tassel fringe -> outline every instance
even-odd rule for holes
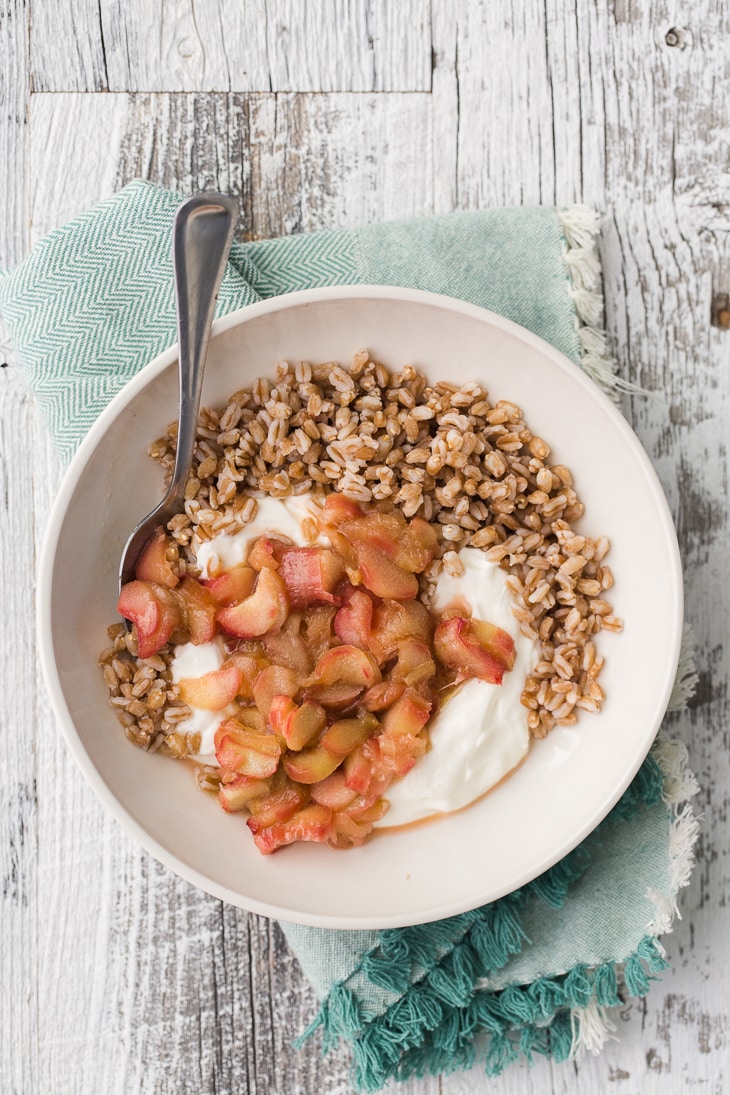
[[[609,352],[603,327],[604,303],[601,282],[601,268],[597,248],[597,239],[600,229],[600,215],[593,209],[584,205],[576,205],[559,211],[559,215],[566,243],[564,257],[570,280],[570,294],[575,306],[578,322],[578,335],[581,346],[581,364],[585,372],[617,403],[620,392],[648,395],[652,393],[616,375],[616,364]]]
[[[699,679],[695,664],[695,647],[693,634],[690,624],[685,624],[683,633],[679,663],[675,681],[667,710],[674,712],[679,711],[686,707],[695,692]]]

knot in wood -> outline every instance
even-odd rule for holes
[[[711,309],[711,321],[712,325],[722,330],[730,330],[730,294],[726,293],[716,293],[713,297]]]

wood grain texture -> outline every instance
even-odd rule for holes
[[[172,0],[152,6],[144,0],[74,0],[70,5],[60,0],[46,0],[35,5],[31,33],[33,84],[35,91],[317,91],[430,91],[431,51],[428,0],[406,0],[394,5],[385,0],[316,0],[303,4],[293,0],[250,0],[236,5],[214,0],[201,4],[186,0]]]
[[[3,76],[0,80],[0,192],[3,196],[3,215],[0,219],[0,243],[2,247],[2,264],[12,264],[19,261],[26,252],[28,244],[27,174],[29,75],[28,8],[25,0],[0,0],[0,54]]]
[[[730,608],[727,581],[730,336],[709,325],[712,290],[730,290],[729,16],[718,0],[696,0],[691,9],[663,0],[521,0],[505,8],[480,0],[440,3],[296,4],[279,0],[227,7],[224,33],[220,5],[163,0],[153,19],[143,5],[30,0],[31,6],[5,4],[0,41],[6,59],[0,91],[0,147],[7,215],[0,224],[0,267],[14,262],[45,233],[138,175],[185,192],[214,185],[242,196],[244,233],[265,236],[403,216],[510,203],[587,201],[605,210],[602,243],[609,338],[623,376],[659,393],[625,400],[626,410],[659,472],[677,525],[685,567],[687,614],[697,639],[701,684],[688,715],[670,720],[687,742],[701,782],[704,817],[698,871],[682,902],[683,919],[666,943],[674,967],[642,1003],[620,1012],[618,1038],[595,1060],[512,1069],[487,1088],[497,1095],[572,1095],[608,1091],[623,1095],[721,1094],[730,1086],[730,1020],[727,1001],[730,878],[728,697]],[[322,1062],[315,1043],[296,1054],[289,1042],[314,1014],[315,1002],[276,925],[220,904],[177,879],[139,850],[93,799],[55,730],[33,653],[32,592],[36,553],[58,477],[56,462],[16,363],[0,370],[0,557],[18,560],[12,574],[0,567],[8,653],[0,661],[0,872],[3,880],[0,943],[0,1092],[75,1093],[345,1095],[351,1090],[345,1049]],[[477,1070],[390,1087],[406,1095],[472,1095],[486,1088]]]

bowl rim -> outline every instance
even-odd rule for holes
[[[82,742],[64,696],[51,639],[53,576],[56,553],[67,509],[89,460],[110,424],[156,376],[178,359],[176,342],[143,366],[106,405],[80,442],[64,473],[51,509],[39,554],[36,609],[37,642],[42,675],[54,714],[70,752],[86,780],[103,805],[149,854],[177,875],[207,893],[232,905],[267,917],[313,927],[345,929],[380,929],[403,927],[456,915],[497,898],[487,895],[479,899],[446,901],[416,917],[413,913],[362,917],[300,912],[246,896],[213,881],[160,844],[124,808],[93,763]],[[631,782],[646,757],[659,730],[672,693],[682,642],[684,601],[682,567],[675,527],[666,497],[653,464],[627,419],[605,392],[580,366],[535,333],[492,311],[444,294],[389,285],[349,285],[307,289],[249,304],[214,320],[210,339],[257,318],[301,305],[326,303],[341,300],[373,299],[419,304],[447,310],[492,325],[543,354],[564,370],[567,364],[575,381],[599,400],[643,467],[656,503],[671,562],[667,583],[673,602],[671,656],[654,723],[641,736],[639,758],[610,796],[600,802],[592,816],[541,866],[540,872],[526,871],[514,888],[524,885],[567,855],[605,818]]]

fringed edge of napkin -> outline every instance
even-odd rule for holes
[[[579,204],[557,211],[566,242],[563,255],[571,283],[569,293],[576,309],[582,368],[600,388],[616,402],[621,392],[647,395],[652,394],[617,375],[615,358],[610,354],[604,323],[604,296],[602,290],[602,269],[598,251],[598,239],[600,234],[601,214],[590,206]]]
[[[646,890],[656,911],[635,951],[622,962],[609,961],[595,967],[577,966],[563,974],[542,977],[527,985],[513,984],[493,992],[479,984],[521,950],[525,938],[519,915],[530,896],[560,908],[571,886],[593,862],[589,846],[600,845],[603,822],[586,841],[540,877],[496,903],[438,922],[380,933],[379,944],[367,951],[346,979],[333,985],[313,1022],[296,1042],[298,1046],[321,1027],[323,1054],[344,1038],[353,1045],[353,1083],[359,1091],[376,1092],[388,1081],[470,1068],[481,1058],[487,1076],[496,1076],[519,1057],[531,1064],[538,1053],[560,1062],[600,1052],[616,1030],[611,1013],[627,999],[644,997],[658,974],[669,967],[659,936],[669,933],[679,917],[678,892],[689,884],[700,823],[689,801],[700,788],[688,765],[688,751],[684,743],[660,732],[645,763],[609,817],[630,821],[641,807],[664,802],[671,815],[667,893]],[[685,626],[679,663],[668,711],[680,711],[686,706],[697,684],[691,629]],[[359,975],[380,988],[404,995],[382,1013],[369,1015],[346,982]],[[420,979],[411,983],[413,965],[421,969]]]
[[[684,743],[662,733],[658,736],[651,753],[663,773],[663,800],[673,815],[669,840],[669,892],[664,894],[649,889],[646,893],[656,908],[655,918],[647,925],[645,936],[638,950],[619,970],[619,989],[624,988],[626,997],[644,996],[649,987],[649,981],[636,960],[647,957],[642,950],[648,943],[657,957],[656,967],[647,962],[650,973],[667,968],[666,953],[658,937],[672,932],[675,919],[681,919],[677,901],[679,891],[689,884],[694,863],[694,851],[700,829],[699,819],[688,800],[698,794],[699,786],[688,764],[688,751]],[[587,1052],[596,1055],[600,1053],[607,1041],[615,1038],[615,1028],[610,1007],[602,1006],[599,1000],[593,999],[586,1008],[574,1010],[571,1014],[571,1059],[578,1059]],[[680,666],[675,689],[679,686],[679,694],[688,687],[688,681],[698,682],[687,646],[685,673]],[[669,710],[680,710],[691,694],[691,690],[682,704]]]

